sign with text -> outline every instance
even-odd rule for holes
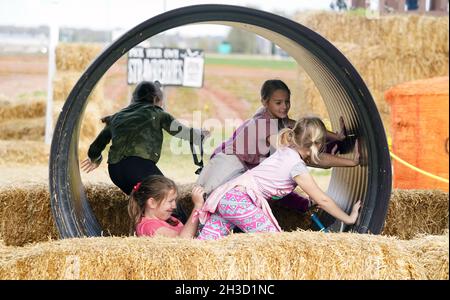
[[[203,50],[191,49],[163,48],[155,48],[133,47],[128,54],[128,73],[127,80],[128,84],[135,84],[141,81],[153,81],[157,80],[163,85],[167,85],[193,87],[201,88],[203,84],[204,62],[204,54]]]

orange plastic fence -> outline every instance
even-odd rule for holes
[[[449,77],[436,78],[405,83],[392,88],[385,93],[386,100],[391,106],[391,124],[392,152],[409,163],[432,174],[449,179]],[[440,189],[448,192],[449,188],[448,183],[442,182],[414,171],[394,160],[393,167],[394,188],[407,189]]]

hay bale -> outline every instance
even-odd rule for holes
[[[50,206],[48,187],[42,184],[28,184],[19,186],[6,186],[0,188],[0,236],[7,245],[21,246],[27,243],[46,241],[57,237]],[[440,234],[448,228],[448,209],[445,213],[437,209],[418,209],[418,206],[425,206],[421,203],[442,203],[446,198],[440,193],[422,193],[402,191],[400,203],[417,202],[416,206],[409,206],[405,209],[405,215],[415,213],[413,222],[425,225],[419,226],[404,226],[411,223],[408,219],[399,213],[391,213],[401,210],[398,198],[398,191],[394,193],[392,203],[383,234],[396,236],[403,239],[413,237],[420,233],[435,234]],[[127,211],[128,197],[112,184],[88,184],[85,188],[89,202],[98,221],[104,230],[103,235],[125,236],[129,234],[130,225]],[[274,202],[272,206],[274,214],[284,231],[293,231],[299,229],[307,229],[311,226],[309,218],[280,206],[278,202]],[[179,185],[179,199],[189,215],[193,207],[190,197],[193,184]],[[435,223],[437,211],[441,216],[447,213],[447,222]],[[416,200],[421,195],[429,195],[423,200]],[[399,221],[395,220],[398,216]]]
[[[56,67],[58,71],[76,71],[81,72],[85,70],[101,52],[104,47],[100,44],[88,43],[84,44],[78,43],[59,43],[56,48]]]
[[[37,184],[28,184],[19,186],[8,186],[0,188],[0,218],[2,222],[0,229],[0,235],[7,245],[21,246],[27,243],[46,241],[50,238],[57,238],[57,232],[53,222],[53,217],[51,213],[49,192],[47,185]],[[128,197],[115,186],[108,184],[89,184],[85,186],[86,194],[92,209],[99,223],[104,231],[102,235],[125,236],[129,235],[130,223],[127,211]],[[281,207],[274,206],[274,215],[279,218],[281,227],[287,230],[294,230],[298,228],[305,228],[302,222],[303,216]],[[179,199],[189,215],[193,207],[190,195],[193,184],[179,185]],[[41,224],[36,227],[35,222]]]
[[[128,236],[130,227],[130,219],[127,212],[128,196],[115,186],[108,184],[101,183],[93,185],[90,184],[86,186],[86,194],[92,209],[99,223],[104,231],[104,235],[123,236]]]
[[[423,234],[440,235],[449,229],[449,194],[438,190],[395,190],[392,195],[384,228],[382,234],[395,236],[402,239],[411,239],[418,235]]]
[[[363,78],[373,97],[386,129],[390,129],[390,106],[385,100],[384,94],[386,90],[399,83],[407,81],[413,78],[423,78],[438,72],[419,73],[428,68],[429,61],[417,56],[408,54],[406,59],[401,56],[404,54],[397,54],[387,47],[381,45],[369,46],[345,43],[334,43],[335,46],[347,57]],[[328,118],[328,112],[320,94],[310,77],[303,70],[299,70],[300,94],[299,102],[303,110],[317,114],[323,118]]]
[[[0,165],[21,164],[31,165],[40,164],[47,164],[49,159],[50,147],[41,141],[31,141],[9,140],[0,140]]]
[[[152,279],[207,280],[246,279],[252,280],[273,279],[392,279],[427,279],[431,278],[448,279],[448,266],[443,263],[448,260],[448,235],[434,238],[430,249],[442,246],[442,252],[426,251],[430,241],[426,239],[414,241],[403,241],[387,237],[344,233],[338,234],[299,231],[287,233],[245,234],[234,234],[218,241],[204,241],[161,237],[149,238],[101,238],[69,239],[32,245],[21,248],[5,249],[0,259],[0,279]],[[427,261],[417,259],[413,246],[421,243],[421,250],[427,257]],[[444,267],[439,274],[429,274],[435,269],[426,269],[431,264]]]
[[[425,235],[410,242],[410,248],[414,255],[417,259],[419,264],[426,270],[428,279],[437,280],[449,278],[449,242],[448,238],[449,232],[448,231],[442,236],[447,236],[447,240],[441,236]],[[440,256],[440,260],[433,259]]]
[[[2,221],[0,229],[0,233],[6,245],[22,246],[23,244],[45,241],[49,239],[56,239],[58,236],[51,211],[49,190],[48,185],[40,184],[25,184],[27,185],[8,186],[0,188],[0,216]],[[105,231],[105,235],[111,234],[119,236],[124,235],[128,235],[129,231],[128,217],[126,208],[127,202],[127,197],[116,186],[101,184],[86,186],[86,193],[90,203],[99,223]]]
[[[301,13],[294,17],[295,20],[317,32],[332,42],[350,43],[369,46],[380,45],[391,48],[397,53],[402,52],[406,54],[418,55],[429,60],[436,53],[449,53],[449,37],[448,33],[449,19],[448,15],[439,17],[413,14],[405,14],[384,16],[374,19],[369,18],[352,14],[338,14],[326,12],[315,12],[313,13]],[[441,68],[448,70],[448,63],[447,66],[429,66],[432,68]]]
[[[1,215],[0,233],[6,245],[18,245],[57,238],[57,233],[54,226],[50,208],[48,186],[43,184],[23,185],[2,187],[0,190],[0,217]]]
[[[82,74],[81,72],[69,71],[60,71],[58,70],[53,80],[53,99],[56,101],[61,101],[65,102],[70,93],[77,82],[80,78]],[[102,78],[97,84],[93,90],[88,98],[89,102],[101,103],[104,99],[104,81]]]
[[[86,108],[81,125],[81,129],[79,139],[81,144],[85,143],[88,146],[93,142],[95,138],[106,125],[101,122],[101,118],[105,115],[102,114],[101,109],[99,105],[95,103],[90,103]]]
[[[441,76],[449,76],[448,62],[449,56],[448,17],[434,17],[414,15],[388,16],[374,19],[348,14],[340,14],[320,12],[311,14],[298,14],[296,20],[321,34],[330,41],[350,60],[364,80],[370,91],[380,112],[385,128],[390,128],[390,108],[384,100],[384,92],[391,87],[403,82]],[[327,112],[319,92],[305,72],[300,70],[299,77],[301,94],[300,99],[301,107],[308,111],[313,112],[325,118],[327,117]]]
[[[32,140],[36,141],[39,140],[43,140],[45,132],[45,118],[41,117],[42,118],[22,119],[13,119],[6,121],[0,123],[0,140],[9,140],[13,139],[18,140]]]
[[[18,119],[37,118],[45,116],[46,108],[46,104],[45,100],[35,100],[31,101],[27,101],[5,102],[0,103],[0,123],[7,120]]]
[[[101,121],[102,116],[103,118],[102,110],[100,105],[96,103],[89,103],[86,107],[81,124],[81,129],[79,135],[79,146],[78,151],[82,156],[87,155],[87,151],[90,145],[103,128],[105,126]],[[53,119],[55,124],[64,105],[64,102],[58,101],[53,103]]]

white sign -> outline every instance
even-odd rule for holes
[[[127,80],[128,84],[136,84],[141,81],[153,81],[158,80],[163,85],[170,85],[192,87],[197,87],[199,88],[203,86],[204,60],[204,54],[203,50],[180,49],[174,48],[154,48],[134,47],[128,53],[128,73]]]

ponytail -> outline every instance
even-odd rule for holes
[[[130,235],[134,235],[136,225],[139,223],[144,213],[145,209],[145,205],[141,206],[139,204],[135,196],[135,191],[132,191],[129,201],[128,206],[128,213],[130,217],[131,221],[130,226]]]
[[[315,117],[304,117],[297,121],[292,130],[287,128],[280,131],[278,140],[280,146],[295,146],[299,148],[308,148],[311,152],[310,158],[313,163],[318,163],[320,159],[319,156],[324,145],[326,141],[326,129],[324,124],[319,118]]]
[[[110,116],[106,116],[102,118],[101,117],[101,122],[107,125],[110,125],[111,120],[112,116],[113,115],[108,115]]]
[[[284,128],[279,132],[278,141],[278,146],[286,147],[295,143],[294,138],[294,130],[289,128]]]

